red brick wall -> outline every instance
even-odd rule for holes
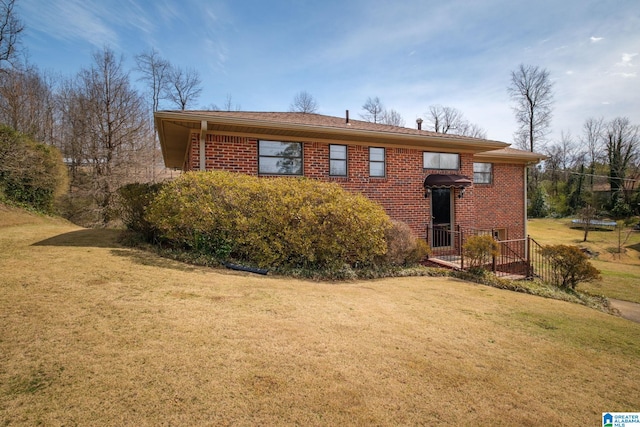
[[[476,228],[484,229],[499,228],[508,228],[506,238],[511,239],[523,238],[525,233],[524,214],[525,204],[524,197],[524,166],[516,164],[507,164],[493,163],[493,180],[491,184],[475,184],[474,189],[474,197],[473,201],[476,206]]]
[[[460,171],[423,170],[423,150],[386,147],[386,178],[369,177],[369,147],[354,145],[348,145],[348,177],[329,177],[329,143],[303,142],[304,175],[311,178],[338,183],[349,191],[357,191],[380,203],[392,218],[406,222],[417,236],[424,237],[431,217],[429,199],[424,197],[423,181],[429,173],[455,173],[471,178],[473,174],[473,156],[469,154],[460,154]],[[515,238],[524,236],[523,165],[493,164],[493,184],[472,186],[466,189],[464,197],[458,198],[459,190],[454,192],[454,222],[466,230],[473,229],[508,228],[508,238]],[[205,149],[207,170],[218,169],[257,175],[258,167],[257,139],[207,134]],[[193,133],[186,170],[199,170],[199,133]]]

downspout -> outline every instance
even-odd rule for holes
[[[528,190],[528,184],[527,180],[528,174],[527,172],[528,164],[525,164],[525,167],[523,169],[524,195],[523,206],[524,207],[523,211],[524,227],[524,234],[523,238],[528,240],[528,207],[527,203],[528,193],[527,188]],[[528,245],[525,245],[525,259],[529,260],[529,256],[528,249],[529,251]]]
[[[199,156],[200,162],[199,166],[201,171],[206,171],[206,157],[205,159],[206,153],[205,149],[206,139],[206,134],[208,126],[206,120],[201,120],[201,128],[199,148]]]

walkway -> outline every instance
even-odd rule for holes
[[[609,298],[610,303],[612,307],[620,311],[621,317],[635,322],[640,323],[640,304],[637,303],[620,300]]]

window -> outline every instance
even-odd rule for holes
[[[492,184],[492,163],[474,163],[473,166],[474,177],[473,181],[477,184]]]
[[[259,163],[259,174],[266,174],[293,175],[302,175],[303,171],[302,152],[302,143],[294,142],[266,141],[259,141],[258,149]]]
[[[459,170],[459,154],[446,153],[424,152],[423,155],[423,167],[426,169]]]
[[[369,147],[369,161],[370,177],[385,177],[385,149],[381,148]]]
[[[329,145],[329,162],[330,164],[329,175],[334,176],[347,176],[347,146],[343,145],[335,145],[331,144],[333,145]]]

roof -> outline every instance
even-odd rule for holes
[[[501,149],[488,151],[476,154],[474,159],[490,162],[502,162],[537,163],[547,158],[547,156],[538,153],[516,149],[510,147],[506,147]]]
[[[190,133],[194,131],[201,132],[205,122],[207,131],[222,135],[254,137],[260,139],[345,143],[360,145],[374,145],[465,153],[496,152],[499,157],[505,155],[498,152],[509,145],[503,142],[387,125],[318,114],[290,112],[204,111],[158,111],[154,115],[166,167],[181,168],[183,164],[188,146]],[[511,157],[517,157],[514,153],[510,152]]]

